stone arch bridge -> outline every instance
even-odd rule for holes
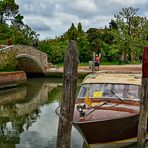
[[[46,75],[51,67],[53,67],[52,63],[48,62],[48,59],[47,54],[31,46],[21,45],[13,45],[11,46],[10,46],[3,48],[3,51],[10,51],[10,50],[15,52],[16,53],[16,57],[18,60],[18,64],[17,66],[18,70],[22,70],[26,72],[27,73],[39,74],[43,74]]]

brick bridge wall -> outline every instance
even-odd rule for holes
[[[3,88],[12,87],[26,84],[27,79],[26,76],[25,72],[21,71],[18,71],[14,72],[0,72],[0,89]]]

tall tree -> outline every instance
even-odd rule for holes
[[[75,40],[76,41],[78,37],[78,31],[74,24],[75,23],[72,23],[70,29],[69,28],[67,32],[68,36],[68,39],[71,40]]]
[[[23,24],[23,19],[24,17],[20,14],[19,14],[15,16],[13,20],[11,20],[13,26],[19,29],[21,29],[22,26],[23,28],[24,22]]]
[[[79,21],[77,28],[78,28],[78,32],[80,33],[84,33],[83,28],[82,30],[82,25]]]
[[[126,63],[128,62],[130,53],[131,53],[131,41],[133,37],[133,29],[134,17],[135,17],[138,10],[138,8],[128,7],[129,8],[124,8],[116,15],[114,15],[116,20],[115,21],[117,25],[117,30],[114,29],[113,33],[115,38],[116,44],[118,44],[120,48],[118,53],[120,53],[121,56],[120,57],[121,61],[124,61]]]
[[[0,0],[0,23],[4,23],[8,20],[12,20],[16,17],[14,16],[17,16],[19,7],[15,2],[15,0]]]
[[[114,22],[116,21],[112,19],[110,23],[109,24],[109,28],[112,29],[118,29],[118,26],[116,22]]]
[[[122,8],[122,10],[118,13],[120,14],[114,15],[117,20],[118,26],[119,27],[122,29],[122,27],[125,27],[123,26],[119,26],[119,22],[120,23],[126,26],[128,31],[128,35],[129,35],[133,32],[131,32],[131,28],[133,20],[134,17],[139,9],[137,8],[130,7],[126,8]]]
[[[94,73],[95,69],[95,53],[98,51],[100,51],[100,41],[101,43],[99,36],[98,29],[94,28],[89,28],[89,30],[87,32],[87,36],[89,43],[89,48],[93,53],[93,63],[92,70]]]

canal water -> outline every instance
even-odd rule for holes
[[[62,95],[62,79],[38,78],[28,79],[27,85],[19,87],[12,88],[10,89],[0,90],[0,148],[55,148],[56,144],[58,124],[58,117],[55,113],[55,109],[59,106],[59,102]],[[83,139],[76,129],[73,126],[72,131],[71,144],[71,148],[88,148],[84,142]],[[92,147],[96,148],[135,148],[137,144],[124,145],[126,144],[115,144],[117,145],[111,144],[106,144]],[[81,80],[78,81],[78,87],[81,82]]]
[[[33,79],[29,79],[26,86],[17,87],[9,89],[1,90],[0,93],[0,148],[56,148],[56,143],[58,123],[58,117],[55,113],[55,109],[59,106],[59,101],[62,95],[62,79],[38,78]],[[82,138],[76,130],[72,127],[72,131],[71,148],[82,148],[83,142]]]

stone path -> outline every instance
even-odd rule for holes
[[[98,71],[94,71],[97,73],[101,72],[112,73],[136,73],[141,74],[142,72],[142,65],[140,64],[138,65],[102,65],[100,66],[100,70]],[[88,67],[90,66],[79,66],[78,69],[78,74],[81,78],[82,75],[82,77],[90,73],[92,73],[92,70]],[[48,72],[47,76],[61,76],[63,73],[63,67],[59,67],[61,68],[50,68],[49,72]]]

